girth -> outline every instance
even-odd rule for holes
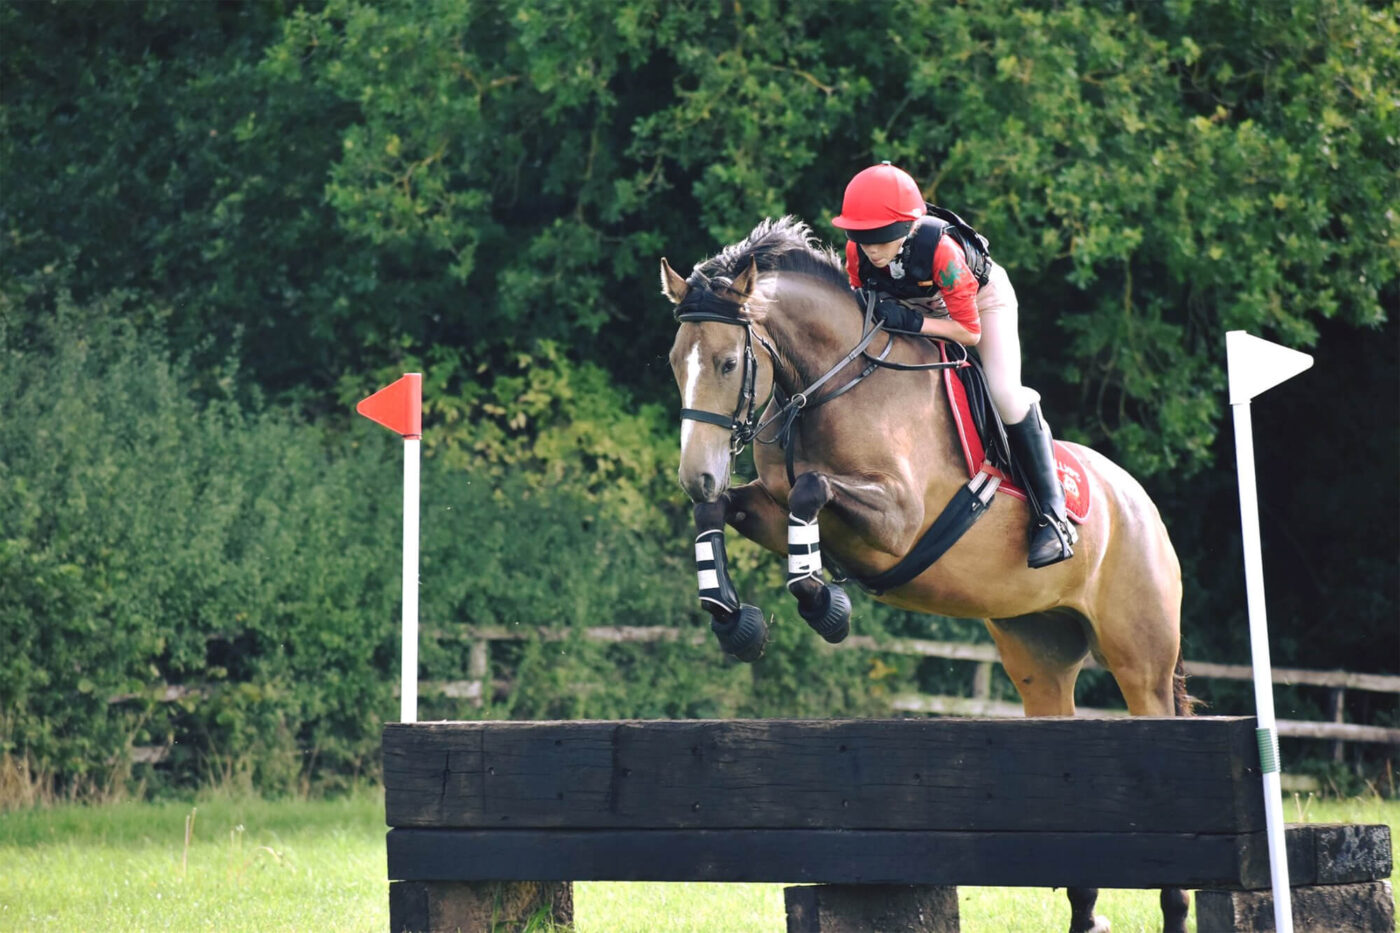
[[[1000,478],[984,471],[978,471],[968,483],[960,487],[930,527],[909,552],[894,567],[873,577],[862,579],[848,576],[873,594],[878,595],[908,583],[934,564],[974,524],[986,513],[1001,482]]]

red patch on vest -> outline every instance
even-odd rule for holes
[[[985,446],[977,433],[964,386],[953,368],[943,370],[943,378],[953,418],[970,477],[980,470],[1003,479],[998,490],[1023,501],[1027,501],[1027,494],[1023,488],[1012,483],[1003,472],[985,463]],[[1054,447],[1057,469],[1066,498],[1066,511],[1069,517],[1078,524],[1084,524],[1091,507],[1091,487],[1086,470],[1078,456],[1063,442],[1055,441]],[[941,349],[944,360],[948,359],[946,346]]]

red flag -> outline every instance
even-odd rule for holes
[[[356,407],[358,413],[406,438],[421,438],[421,388],[422,374],[410,373],[359,402]]]

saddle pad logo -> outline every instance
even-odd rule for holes
[[[1082,463],[1073,451],[1062,442],[1055,441],[1056,469],[1066,496],[1066,510],[1070,517],[1078,523],[1083,523],[1089,512],[1090,500],[1090,485]]]

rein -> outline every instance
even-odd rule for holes
[[[884,354],[878,359],[866,357],[876,366],[903,371],[916,371],[960,368],[970,365],[967,349],[961,344],[939,338],[929,338],[956,346],[961,354],[960,359],[928,364],[906,364],[884,361]],[[869,330],[873,327],[883,327],[883,323],[874,321],[874,310],[878,300],[878,292],[872,290],[858,290],[857,294],[865,295],[865,305],[864,329]],[[916,332],[900,330],[889,332],[913,336],[921,336]]]
[[[962,352],[961,359],[928,364],[904,364],[885,360],[895,343],[895,335],[905,331],[887,331],[883,323],[872,319],[876,298],[874,291],[867,293],[862,336],[856,345],[833,366],[805,388],[788,396],[774,412],[760,421],[759,406],[756,396],[756,356],[752,347],[755,340],[768,352],[776,373],[778,357],[775,347],[762,334],[756,334],[752,323],[739,316],[710,311],[678,311],[674,316],[678,322],[713,322],[743,327],[745,331],[744,372],[735,408],[730,415],[699,409],[681,408],[680,419],[699,421],[730,429],[730,457],[736,457],[752,442],[780,445],[785,451],[785,465],[789,484],[795,483],[793,435],[802,413],[816,408],[846,393],[879,368],[907,371],[946,369],[969,365],[966,349],[958,345]],[[867,361],[865,367],[847,383],[823,395],[816,396],[817,392],[846,366],[861,356]],[[866,351],[882,330],[890,338],[875,357]],[[765,441],[758,435],[779,419],[780,424],[772,439]],[[775,380],[769,399],[782,394]]]

